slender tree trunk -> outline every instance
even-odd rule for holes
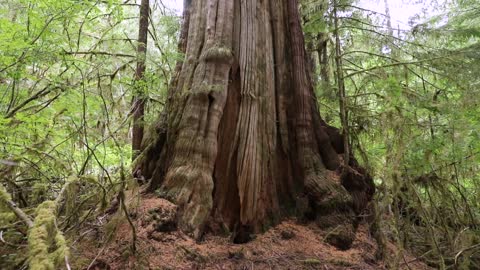
[[[309,67],[310,75],[312,82],[314,88],[318,85],[319,79],[316,73],[317,66],[316,59],[319,59],[319,57],[314,57],[317,52],[315,48],[315,38],[310,38],[307,42],[306,40],[307,59],[306,59],[308,67]]]
[[[390,11],[389,7],[388,0],[384,0],[385,8],[385,14],[386,14],[388,35],[390,36],[390,41],[392,40],[393,34],[393,28],[391,22],[391,18]]]
[[[339,102],[341,125],[342,123],[342,129],[344,149],[344,160],[345,164],[349,165],[350,152],[348,138],[349,138],[348,125],[348,117],[347,104],[343,74],[342,54],[339,33],[339,26],[338,22],[337,5],[338,4],[335,0],[334,5],[334,10],[335,42],[335,53],[336,71],[338,91]]]
[[[361,209],[372,196],[374,188],[370,177],[360,171],[340,177],[336,171],[340,166],[339,154],[343,153],[342,144],[338,145],[339,131],[326,125],[320,117],[306,61],[304,43],[296,0],[231,0],[199,0],[191,2],[186,11],[180,42],[185,55],[168,95],[166,110],[156,128],[157,136],[148,143],[136,167],[151,183],[151,189],[158,189],[160,194],[179,205],[179,227],[199,239],[206,228],[214,232],[226,228],[234,232],[234,241],[245,242],[239,236],[263,231],[290,215],[308,216],[322,226],[333,229],[326,240],[342,249],[350,247],[354,237],[355,223],[354,209]],[[365,194],[359,201],[347,191]]]
[[[318,45],[317,49],[319,61],[320,69],[320,74],[321,78],[325,85],[329,85],[330,83],[329,69],[328,50],[328,34],[324,33],[320,33],[318,39]]]
[[[144,74],[146,67],[145,62],[147,47],[148,28],[149,8],[149,0],[142,0],[140,7],[139,29],[137,53],[137,65],[134,78],[135,84],[135,93],[133,99],[133,119],[132,140],[133,160],[141,150],[141,146],[144,133],[144,120],[145,102],[146,102],[142,84],[137,83],[144,78]]]

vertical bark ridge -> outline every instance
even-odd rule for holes
[[[184,60],[176,62],[174,73],[171,79],[170,85],[167,94],[166,110],[162,112],[153,126],[148,129],[142,141],[141,146],[142,155],[134,161],[134,176],[140,178],[151,179],[150,184],[147,190],[151,192],[155,191],[163,182],[166,171],[169,166],[169,153],[171,153],[174,145],[174,141],[171,135],[166,131],[172,130],[172,121],[168,119],[173,117],[172,108],[176,109],[174,99],[174,95],[178,86]],[[184,0],[183,20],[180,32],[178,47],[179,52],[186,53],[191,17],[191,0]]]
[[[255,31],[255,18],[257,18],[256,1],[240,1],[241,23],[240,28],[241,33],[239,63],[241,83],[240,88],[241,95],[239,117],[235,140],[238,145],[237,172],[240,203],[240,219],[242,223],[246,223],[254,218],[257,191],[259,190],[258,182],[259,178],[256,167],[259,162],[255,142],[258,137],[258,131],[256,123],[258,114],[257,93],[258,89],[255,87],[257,71],[254,65],[255,61],[257,33]]]
[[[240,222],[245,225],[258,225],[258,220],[262,220],[267,214],[267,208],[274,212],[278,207],[276,192],[274,188],[273,169],[275,163],[274,156],[276,144],[276,138],[275,85],[275,74],[273,64],[273,43],[271,29],[269,1],[240,1],[240,34],[241,32],[239,63],[241,83],[241,95],[239,116],[236,135],[236,142],[238,146],[237,169],[238,184],[240,203]]]
[[[288,55],[285,49],[285,44],[288,44],[285,31],[286,22],[284,5],[279,5],[274,2],[276,1],[270,1],[270,8],[272,15],[272,25],[273,46],[274,54],[275,74],[276,84],[275,82],[276,94],[276,100],[278,124],[278,129],[280,134],[282,149],[286,155],[289,151],[289,133],[287,117],[288,97],[288,91],[291,86],[289,83],[289,74],[290,70],[288,68],[287,61]]]
[[[281,4],[276,1],[270,0],[271,22],[271,30],[273,42],[273,54],[275,73],[275,92],[276,122],[278,142],[276,155],[277,160],[275,180],[277,178],[276,185],[278,200],[282,202],[281,208],[289,207],[296,198],[302,188],[303,183],[298,179],[302,179],[301,172],[297,166],[296,157],[295,159],[294,129],[290,129],[291,123],[291,119],[294,113],[291,109],[292,103],[291,93],[293,87],[292,82],[290,57],[291,53],[288,39],[289,31],[287,16],[286,2],[282,0]]]
[[[318,141],[314,130],[321,131],[320,120],[316,106],[316,100],[311,82],[308,78],[309,74],[306,63],[304,43],[299,19],[297,0],[288,0],[289,6],[289,21],[291,28],[291,43],[293,58],[293,75],[295,95],[295,106],[297,110],[295,124],[299,161],[304,173],[305,188],[318,210],[317,224],[326,229],[331,230],[325,240],[341,249],[349,249],[355,237],[353,204],[351,196],[344,187],[328,178],[325,164],[328,164],[329,155],[321,157],[321,153],[328,153],[332,145],[328,142]]]
[[[209,1],[197,1],[193,13],[194,18],[190,31],[192,40],[197,41],[187,45],[187,60],[184,64],[184,73],[180,75],[181,83],[176,87],[179,95],[175,98],[180,100],[185,98],[186,102],[184,109],[179,117],[175,144],[171,164],[167,172],[162,190],[165,196],[170,198],[181,206],[182,211],[180,225],[185,231],[193,232],[195,238],[200,236],[213,204],[212,194],[213,190],[213,181],[212,177],[216,159],[218,127],[227,97],[229,72],[232,60],[232,45],[233,5],[231,1],[208,0]],[[202,21],[200,15],[205,13],[202,8],[206,8],[207,19]],[[199,63],[192,66],[192,62]],[[197,36],[204,33],[203,37]]]
[[[231,73],[231,78],[232,82],[229,86],[228,95],[224,112],[219,129],[220,134],[218,143],[219,148],[214,175],[215,182],[214,201],[214,210],[213,215],[215,220],[225,229],[233,228],[238,221],[240,210],[240,202],[238,189],[236,172],[237,156],[237,146],[234,142],[236,134],[235,133],[238,120],[240,93],[240,81],[238,78],[239,74],[238,73]]]
[[[306,178],[310,175],[324,175],[325,168],[322,162],[319,154],[315,151],[318,147],[314,134],[314,129],[312,115],[312,103],[315,99],[313,93],[313,89],[310,82],[307,77],[307,72],[305,62],[305,54],[303,44],[303,36],[300,25],[297,4],[297,0],[288,0],[289,14],[289,24],[291,28],[290,42],[292,51],[293,80],[294,98],[296,113],[295,124],[296,136],[298,148],[298,156]]]

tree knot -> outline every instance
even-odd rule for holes
[[[231,49],[223,45],[215,45],[211,47],[204,50],[200,58],[201,61],[210,62],[214,62],[218,63],[231,65],[233,62],[233,53]]]

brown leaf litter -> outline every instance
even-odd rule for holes
[[[227,236],[218,236],[207,234],[202,242],[198,243],[186,235],[174,228],[175,206],[169,202],[152,195],[148,195],[137,199],[137,207],[132,207],[132,213],[131,217],[136,227],[137,237],[137,249],[135,253],[131,250],[132,233],[131,228],[126,220],[122,219],[113,235],[112,239],[105,244],[100,240],[98,234],[87,234],[73,249],[72,260],[78,258],[75,269],[107,269],[228,269],[322,269],[326,270],[341,269],[386,269],[385,263],[376,261],[374,256],[376,248],[376,243],[369,234],[367,224],[360,225],[356,239],[351,249],[342,252],[322,241],[327,232],[321,231],[313,225],[299,224],[293,220],[287,220],[259,235],[251,242],[244,244],[233,244]],[[408,266],[404,263],[402,269],[431,269],[411,256],[405,255],[404,262],[408,262]],[[389,245],[390,253],[393,253],[393,245]]]

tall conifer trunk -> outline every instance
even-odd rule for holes
[[[341,155],[343,151],[342,138],[337,129],[327,125],[320,117],[306,61],[303,37],[296,0],[198,0],[185,2],[184,21],[179,48],[185,52],[185,60],[177,66],[177,73],[168,95],[167,108],[154,129],[155,136],[143,143],[147,146],[137,163],[137,172],[151,180],[151,190],[158,189],[163,196],[179,205],[179,224],[181,229],[199,238],[207,228],[215,232],[219,228],[232,230],[237,235],[260,232],[289,216],[295,215],[316,220],[319,225],[332,230],[326,240],[340,248],[348,248],[353,241],[355,225],[355,210],[358,214],[371,198],[374,188],[371,180],[352,158],[349,166],[343,166]]]
[[[141,148],[144,132],[144,115],[146,98],[142,86],[138,84],[144,77],[146,67],[145,62],[147,47],[148,30],[149,8],[149,0],[141,0],[138,37],[137,58],[138,58],[137,63],[134,80],[136,82],[135,87],[136,92],[133,98],[133,117],[132,140],[133,159],[136,157]]]

